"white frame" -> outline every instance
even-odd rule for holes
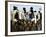
[[[8,2],[8,35],[16,35],[27,34],[35,34],[40,33],[44,33],[44,4],[40,4],[38,3],[39,4],[35,3],[31,2],[33,3],[28,3],[16,2]],[[40,31],[31,31],[19,32],[10,32],[10,27],[11,29],[10,24],[10,20],[11,20],[10,16],[11,18],[10,13],[11,15],[10,10],[10,4],[19,4],[28,5],[32,4],[33,5],[41,5],[42,7],[42,30]]]

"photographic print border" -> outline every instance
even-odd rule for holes
[[[31,2],[19,1],[5,1],[5,36],[19,36],[30,35],[39,35],[37,34],[41,35],[39,34],[45,34],[45,3],[39,2]],[[7,5],[8,7],[8,2],[15,2],[26,3],[33,3],[40,4],[44,4],[44,33],[40,33],[30,34],[26,34],[14,35],[8,35],[8,9]]]

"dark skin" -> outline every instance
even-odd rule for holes
[[[24,12],[25,14],[26,12],[26,8],[23,8]]]

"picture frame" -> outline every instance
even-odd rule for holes
[[[42,3],[43,2],[5,1],[5,36],[22,36],[22,35],[37,35],[37,34],[45,34],[45,3]],[[12,30],[12,27],[10,27],[11,25],[10,23],[11,21],[10,21],[12,17],[11,17],[11,12],[13,9],[12,7],[13,7],[13,4],[14,6],[17,6],[20,11],[22,11],[22,9],[24,7],[28,10],[29,8],[26,8],[32,6],[34,7],[34,11],[35,9],[37,10],[37,8],[41,7],[40,11],[41,10],[42,13],[42,21],[41,21],[42,23],[39,24],[42,24],[42,27],[41,27],[42,29],[41,30],[34,30],[33,31],[31,30],[29,31],[29,30],[26,30],[27,29],[24,30],[19,32],[17,31]],[[30,13],[27,11],[28,13]],[[35,8],[35,7],[37,7]],[[37,6],[38,5],[38,6]],[[21,6],[21,7],[20,6]],[[22,8],[21,8],[22,7]],[[19,8],[20,8],[20,9]],[[41,9],[42,9],[42,10]],[[35,12],[35,11],[34,12]],[[44,13],[43,13],[44,12]]]

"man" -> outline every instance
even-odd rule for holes
[[[23,8],[23,10],[22,15],[24,20],[26,20],[26,8]]]
[[[14,6],[13,9],[13,21],[17,22],[17,21],[19,18],[18,12],[19,12],[16,6]]]
[[[32,19],[34,17],[33,8],[34,7],[30,7],[30,11],[29,18]]]
[[[18,25],[17,22],[19,18],[17,17],[19,17],[18,12],[19,12],[16,6],[13,6],[13,10],[11,18],[11,31],[16,31],[18,29],[16,29]]]

